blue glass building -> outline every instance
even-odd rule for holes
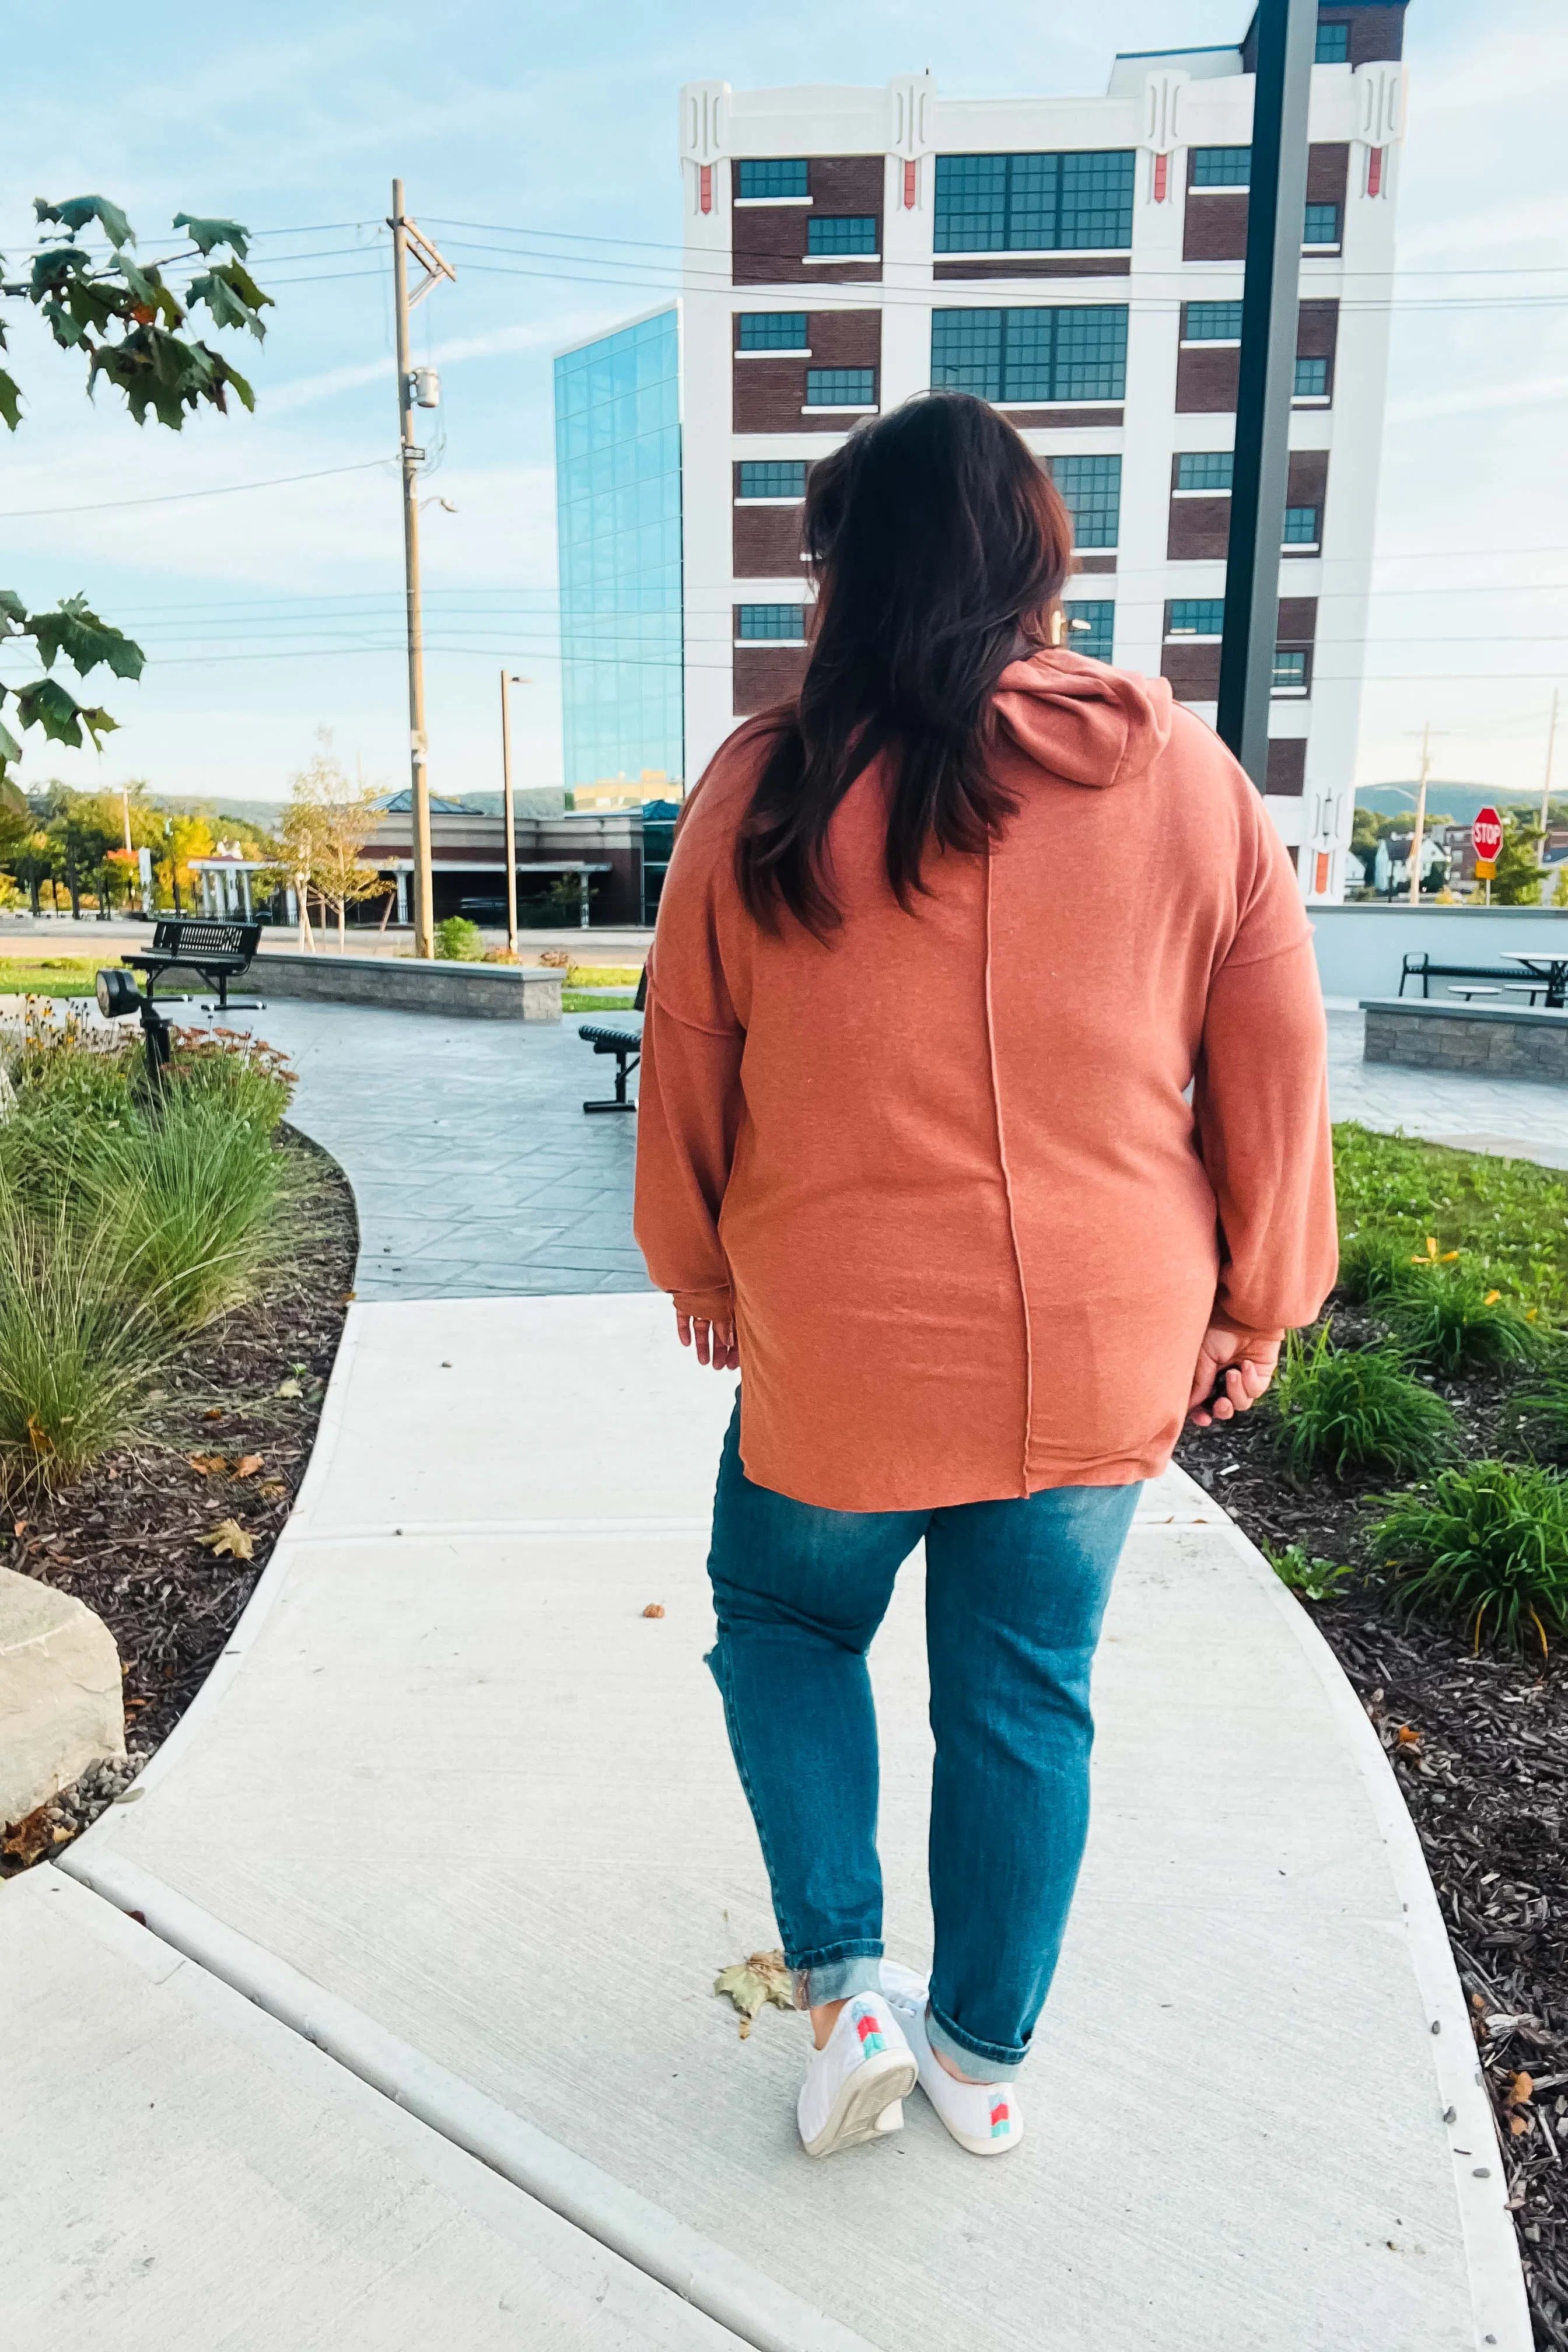
[[[683,660],[679,315],[673,307],[559,355],[553,362],[565,785],[660,771],[672,780],[684,777]]]

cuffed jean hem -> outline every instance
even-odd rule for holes
[[[932,2048],[952,2062],[963,2074],[991,2082],[1009,2080],[1018,2074],[1028,2053],[1026,2049],[1008,2049],[979,2041],[958,2029],[930,2002],[926,2013],[926,2032]]]
[[[807,1954],[791,1963],[795,1987],[796,2006],[805,2010],[867,1991],[880,1990],[881,1944],[866,1942],[837,1947],[818,1954]]]

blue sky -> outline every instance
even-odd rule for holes
[[[0,165],[0,252],[30,242],[30,198],[101,190],[122,203],[154,255],[177,209],[233,215],[259,231],[252,266],[278,301],[264,350],[225,342],[258,390],[257,415],[196,419],[179,437],[133,427],[107,394],[89,408],[73,370],[26,326],[14,341],[31,413],[0,451],[1,581],[37,604],[81,588],[150,653],[145,683],[105,695],[123,724],[101,756],[29,752],[22,775],[93,784],[141,774],[160,789],[281,797],[322,723],[378,782],[407,780],[395,398],[384,220],[393,173],[460,273],[416,313],[416,352],[441,364],[445,441],[426,519],[432,785],[442,792],[498,785],[497,672],[503,660],[534,680],[513,703],[520,783],[559,780],[550,354],[564,341],[652,307],[667,283],[679,231],[674,96],[682,79],[872,82],[928,65],[949,93],[1101,90],[1115,49],[1237,38],[1246,0],[1092,0],[1078,8],[932,0],[661,6],[415,8],[404,0],[269,0],[265,11],[200,10],[149,0],[132,15],[88,0],[63,25],[43,11],[7,31],[7,151]],[[1568,25],[1556,0],[1412,0],[1406,45],[1413,77],[1374,624],[1359,781],[1408,776],[1422,721],[1432,720],[1438,773],[1528,790],[1539,782],[1552,682],[1568,678],[1568,272],[1561,127],[1568,89]],[[117,507],[195,488],[302,475],[323,477],[237,496]]]

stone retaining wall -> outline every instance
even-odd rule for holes
[[[1535,1008],[1468,1005],[1415,999],[1362,1000],[1365,1018],[1364,1055],[1365,1060],[1560,1083],[1568,1082],[1568,1012]]]
[[[306,999],[481,1018],[558,1023],[562,1016],[562,971],[559,968],[484,964],[368,956],[342,956],[330,948],[313,955],[267,950],[234,989],[237,999],[254,992],[263,999]]]

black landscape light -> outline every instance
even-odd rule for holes
[[[133,975],[122,967],[100,971],[96,977],[96,996],[100,1012],[110,1020],[123,1017],[138,1011],[142,1000]]]

